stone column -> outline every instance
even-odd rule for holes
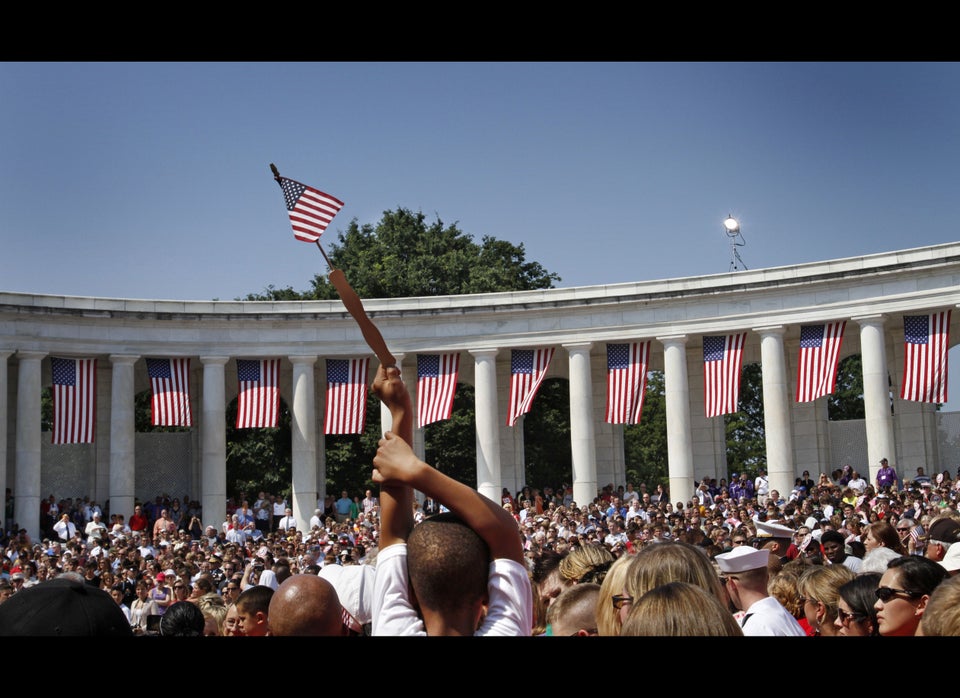
[[[18,365],[17,398],[15,505],[14,518],[21,528],[25,528],[33,541],[40,540],[39,521],[39,508],[42,460],[41,447],[41,396],[42,384],[41,363],[46,354],[41,352],[17,351]]]
[[[591,369],[591,353],[592,343],[578,343],[564,346],[567,350],[569,357],[570,392],[569,396],[570,408],[571,443],[574,497],[578,504],[592,502],[598,492]]]
[[[658,337],[664,348],[664,383],[666,411],[669,479],[668,492],[671,501],[686,501],[693,494],[695,487],[687,366],[685,349],[687,341],[687,335]]]
[[[225,366],[230,358],[225,356],[200,356],[200,361],[203,366],[203,379],[201,438],[202,442],[201,483],[203,520],[204,526],[213,525],[218,531],[226,516],[226,429]]]
[[[861,326],[860,333],[864,396],[865,424],[866,429],[869,473],[864,473],[862,467],[853,466],[869,483],[875,483],[880,459],[886,457],[892,462],[896,461],[893,433],[889,376],[887,366],[884,325],[886,318],[883,314],[852,318]]]
[[[784,348],[785,327],[781,325],[754,329],[761,336],[761,355],[765,440],[767,456],[767,467],[770,489],[779,491],[783,496],[788,496],[795,480],[790,416],[790,392],[787,383]]]
[[[499,420],[496,367],[497,349],[482,349],[469,351],[475,358],[475,400],[477,452],[477,490],[495,502],[500,503],[502,494],[499,428]]]
[[[291,432],[292,478],[292,507],[298,530],[302,532],[310,530],[309,521],[317,507],[318,498],[316,448],[316,415],[314,367],[318,357],[314,355],[294,355],[289,357],[293,366],[292,385]]]
[[[7,460],[8,406],[9,385],[8,380],[8,360],[13,352],[9,350],[0,350],[0,482],[3,486],[0,492],[0,524],[6,532],[8,523],[5,516],[6,508],[6,485],[8,481],[7,472]]]
[[[127,522],[133,513],[135,496],[135,395],[134,364],[141,357],[130,355],[109,355],[112,367],[110,442],[109,500],[111,514],[122,514]]]

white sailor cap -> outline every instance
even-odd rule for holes
[[[791,539],[796,531],[782,524],[759,521],[756,523],[757,537],[762,538],[772,537],[773,538],[782,538]]]
[[[715,555],[715,559],[721,571],[730,574],[742,573],[749,570],[767,567],[770,556],[769,550],[763,549],[758,550],[748,546],[737,546],[730,552]]]

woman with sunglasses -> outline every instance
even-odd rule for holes
[[[840,586],[838,590],[837,615],[834,622],[837,636],[845,637],[854,636],[879,636],[879,628],[875,605],[877,598],[876,593],[882,574],[878,572],[866,572],[858,575],[852,580]]]
[[[907,555],[892,560],[883,574],[875,594],[877,598],[874,606],[877,611],[877,619],[880,636],[911,636],[915,635],[926,608],[927,601],[935,588],[948,577],[947,571],[938,563],[924,557],[913,555]]]

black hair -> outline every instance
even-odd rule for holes
[[[203,635],[205,620],[202,612],[197,605],[189,601],[181,601],[170,605],[162,616],[160,622],[160,635],[165,637],[169,636],[176,637],[195,637]]]

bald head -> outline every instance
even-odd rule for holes
[[[275,636],[338,636],[344,634],[344,628],[341,604],[334,586],[327,580],[318,576],[309,574],[297,574],[289,577],[278,587],[271,598],[268,615],[271,634]]]

